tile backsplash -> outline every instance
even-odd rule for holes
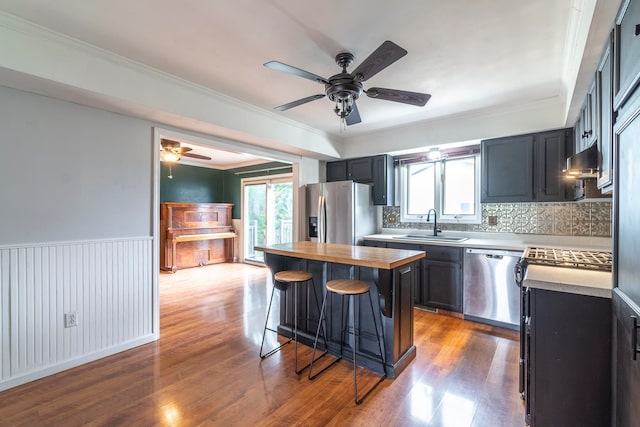
[[[611,225],[612,202],[608,201],[592,202],[527,203],[494,203],[482,204],[482,222],[478,224],[465,224],[439,223],[439,228],[443,230],[460,231],[477,231],[533,234],[610,237],[612,232]],[[383,228],[432,229],[432,224],[409,222],[400,222],[400,207],[383,207]]]

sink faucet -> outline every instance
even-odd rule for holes
[[[433,236],[437,236],[438,231],[440,231],[437,227],[437,211],[434,209],[432,208],[428,210],[427,217],[427,223],[430,219],[431,212],[433,212],[434,216],[434,223],[433,232]]]

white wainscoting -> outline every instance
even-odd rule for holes
[[[0,246],[0,391],[8,388],[155,340],[158,335],[153,324],[154,306],[153,241],[150,237],[91,241],[52,243],[32,245]],[[65,328],[64,315],[75,311],[77,318],[77,326]]]

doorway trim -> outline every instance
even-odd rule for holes
[[[152,146],[153,151],[152,184],[153,189],[151,213],[152,217],[152,236],[153,240],[152,251],[152,271],[152,328],[156,340],[160,338],[160,300],[159,296],[160,254],[160,161],[159,155],[161,146],[160,142],[161,138],[176,139],[187,139],[193,143],[227,150],[235,152],[243,152],[263,157],[270,160],[292,163],[293,205],[293,226],[294,240],[298,236],[299,224],[299,190],[299,165],[302,160],[302,156],[269,149],[223,138],[192,133],[187,131],[181,131],[173,130],[159,126],[152,126],[152,133],[153,137]]]

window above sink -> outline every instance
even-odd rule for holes
[[[407,160],[400,160],[399,172],[400,176],[400,202],[401,222],[432,223],[427,221],[429,209],[437,210],[437,222],[442,223],[456,223],[479,224],[481,220],[480,191],[480,155],[472,146],[466,150],[460,151],[454,155],[436,160],[429,160],[425,157],[417,157]]]

